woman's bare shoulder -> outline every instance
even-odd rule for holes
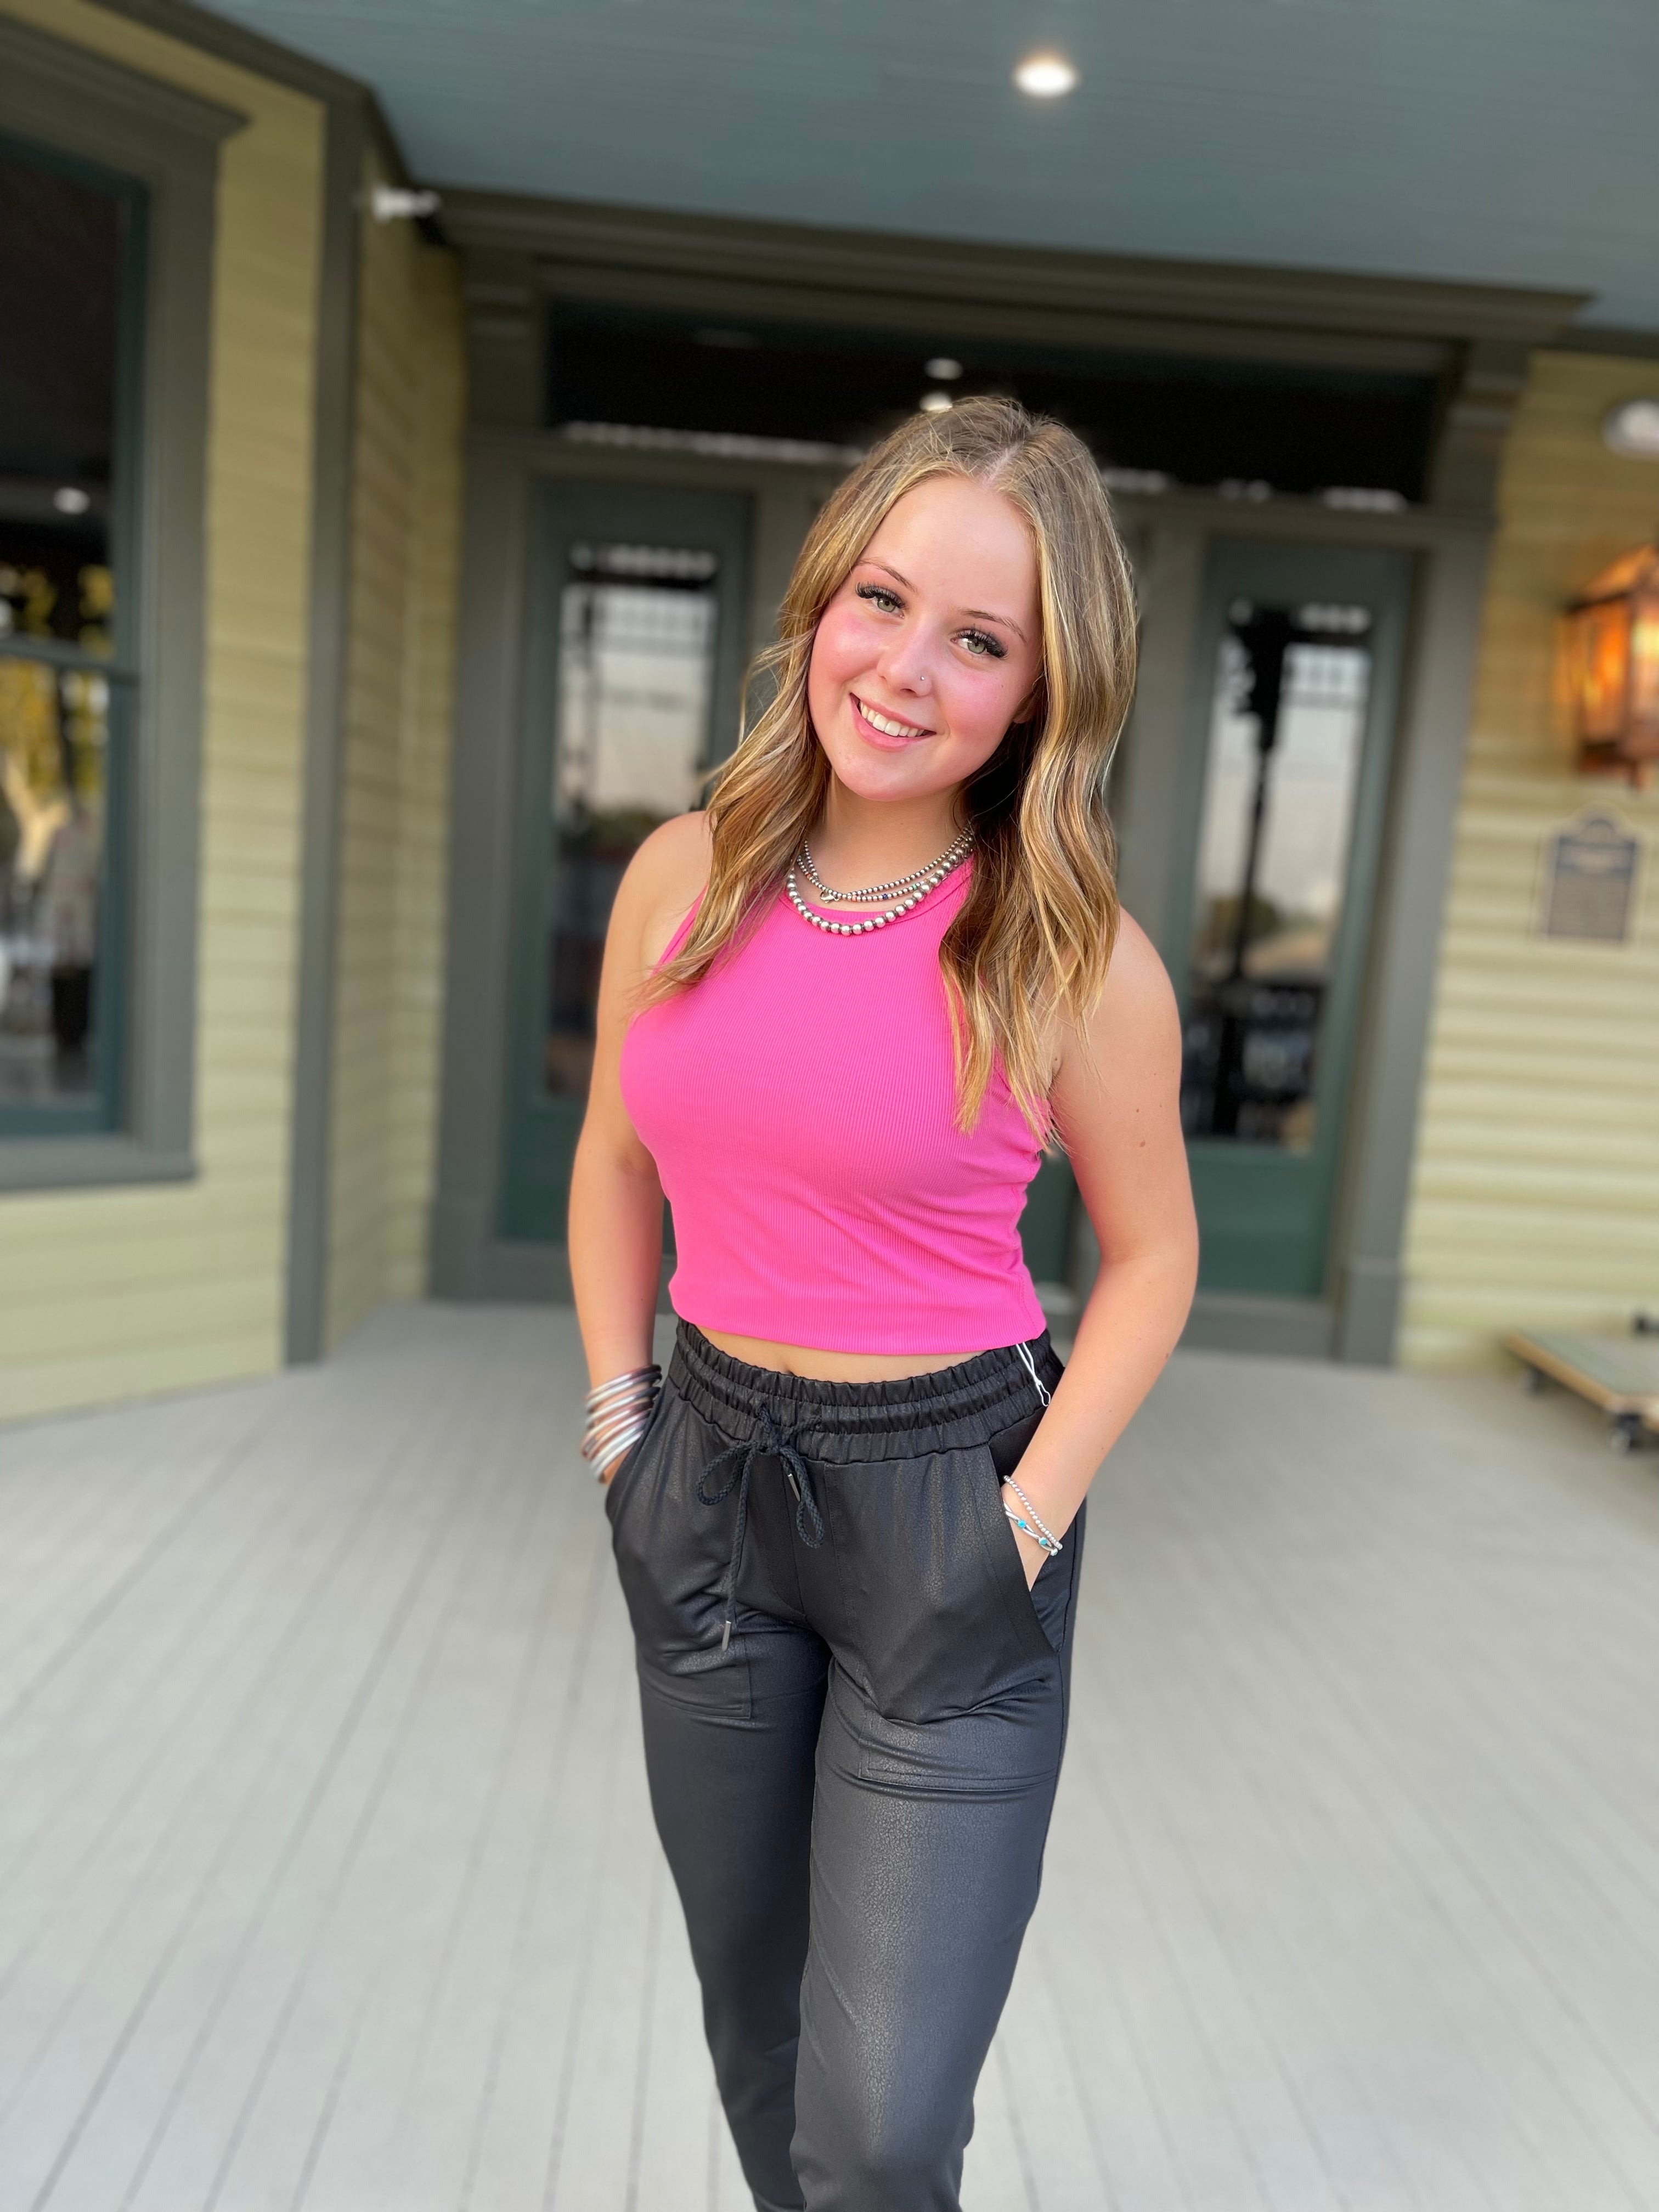
[[[1125,913],[1120,921],[1103,990],[1088,1018],[1078,1027],[1068,1026],[1050,1095],[1077,1165],[1084,1148],[1113,1130],[1142,1130],[1155,1121],[1161,1129],[1178,1097],[1182,1058],[1182,1030],[1175,992],[1157,948],[1146,933]]]
[[[1127,911],[1121,913],[1105,986],[1085,1027],[1097,1046],[1110,1038],[1117,1047],[1129,1044],[1146,1033],[1162,1034],[1176,1018],[1175,994],[1164,963],[1148,934]]]
[[[1120,911],[1108,974],[1099,1000],[1080,1026],[1058,1012],[1049,1016],[1046,1037],[1050,1051],[1049,1065],[1055,1076],[1079,1054],[1086,1063],[1109,1032],[1119,1045],[1149,1027],[1156,1030],[1166,1026],[1174,1011],[1174,994],[1163,961],[1148,935],[1127,911]]]
[[[641,965],[647,971],[655,965],[708,881],[713,845],[706,812],[699,810],[669,818],[649,834],[632,857],[617,892],[617,904],[637,934]]]
[[[1165,965],[1147,933],[1127,911],[1121,911],[1108,979],[1107,990],[1115,990],[1120,1000],[1162,1004],[1174,995]]]

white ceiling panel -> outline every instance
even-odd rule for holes
[[[373,85],[422,179],[520,192],[957,238],[1058,247],[1583,289],[1595,295],[1587,320],[1659,330],[1659,0],[1056,0],[1016,8],[972,0],[216,0],[216,11]],[[1061,50],[1082,74],[1078,90],[1059,101],[1036,102],[1012,88],[1012,64],[1038,46]]]

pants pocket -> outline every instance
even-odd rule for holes
[[[646,1435],[623,1462],[606,1495],[614,1557],[641,1659],[666,1676],[719,1669],[730,1682],[732,1700],[747,1702],[747,1671],[736,1651],[723,1652],[724,1588],[734,1528],[731,1511],[711,1510],[697,1498],[698,1480],[715,1449],[696,1411],[665,1386]]]
[[[842,1510],[831,1516],[846,1612],[844,1641],[856,1655],[872,1705],[890,1719],[921,1723],[975,1711],[1054,1657],[1036,1620],[997,1499],[997,1477],[986,1446],[940,1451],[869,1470],[857,1481],[836,1486]]]
[[[624,1492],[652,1442],[663,1415],[663,1394],[659,1393],[645,1431],[621,1458],[604,1489],[604,1508],[614,1528]]]
[[[1000,1487],[1009,1474],[1016,1472],[1024,1447],[1011,1458],[996,1448],[999,1438],[981,1448],[983,1461],[982,1498],[988,1501],[988,1526],[985,1532],[994,1572],[1005,1607],[1026,1650],[1052,1656],[1058,1651],[1063,1632],[1063,1604],[1057,1621],[1052,1599],[1070,1578],[1069,1541],[1058,1557],[1046,1558],[1033,1583],[1028,1583],[1020,1540],[1005,1516]]]
[[[999,1512],[1028,1606],[1051,1650],[1060,1654],[1068,1638],[1082,1547],[1085,1507],[1080,1507],[1070,1529],[1066,1533],[1060,1557],[1047,1557],[1033,1583],[1025,1586],[1023,1557],[1017,1535],[1000,1513],[1000,1485],[1011,1475],[1018,1477],[1019,1468],[1042,1417],[1040,1407],[1020,1423],[994,1434],[985,1447],[994,1466]]]

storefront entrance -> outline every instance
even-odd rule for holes
[[[1185,648],[1184,714],[1147,716],[1134,744],[1164,751],[1172,790],[1160,837],[1163,950],[1182,1005],[1182,1109],[1203,1237],[1201,1291],[1214,1302],[1306,1311],[1296,1344],[1328,1342],[1334,1230],[1374,921],[1413,562],[1406,550],[1216,536],[1201,544]],[[628,860],[653,825],[702,799],[705,771],[736,739],[744,668],[757,624],[751,574],[757,501],[744,491],[544,477],[531,483],[525,516],[524,678],[513,779],[510,881],[502,898],[507,981],[492,1235],[500,1283],[532,1282],[562,1244],[569,1171],[590,1078],[599,963],[612,900]],[[1038,1282],[1079,1289],[1073,1239],[1085,1235],[1064,1159],[1043,1164],[1022,1224],[1028,1261]],[[1139,845],[1149,826],[1132,805],[1127,835]],[[774,563],[793,552],[775,529]]]
[[[939,411],[976,391],[1010,392],[1076,427],[1098,457],[1133,553],[1141,616],[1141,678],[1122,768],[1112,782],[1126,908],[1149,930],[1176,982],[1186,1032],[1182,1103],[1205,1241],[1193,1344],[1386,1362],[1395,1343],[1414,1125],[1468,706],[1498,445],[1486,397],[1510,371],[1483,346],[1501,304],[1443,288],[1429,299],[1366,282],[1097,263],[1087,255],[1040,266],[988,247],[963,268],[918,243],[731,224],[549,206],[533,217],[464,195],[445,211],[487,279],[475,314],[443,1091],[431,1277],[442,1296],[562,1298],[570,1292],[563,1231],[570,1163],[586,1098],[599,962],[616,883],[649,827],[702,798],[700,775],[735,739],[744,658],[766,640],[811,519],[861,449],[918,404]],[[1064,1161],[1044,1166],[1022,1224],[1032,1274],[1083,1296],[1092,1280],[1091,1234]]]

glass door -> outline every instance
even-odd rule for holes
[[[1186,865],[1180,875],[1176,975],[1185,1017],[1182,1106],[1202,1236],[1201,1288],[1310,1299],[1324,1291],[1329,1225],[1381,837],[1409,580],[1407,557],[1380,552],[1224,543],[1212,550],[1199,639],[1199,694],[1191,746]]]
[[[748,501],[738,495],[563,483],[543,488],[532,542],[527,682],[520,805],[513,1027],[500,1220],[505,1237],[562,1243],[570,1164],[586,1103],[592,1059],[595,1006],[604,941],[617,883],[638,844],[661,822],[700,803],[702,772],[735,742],[746,645]]]

